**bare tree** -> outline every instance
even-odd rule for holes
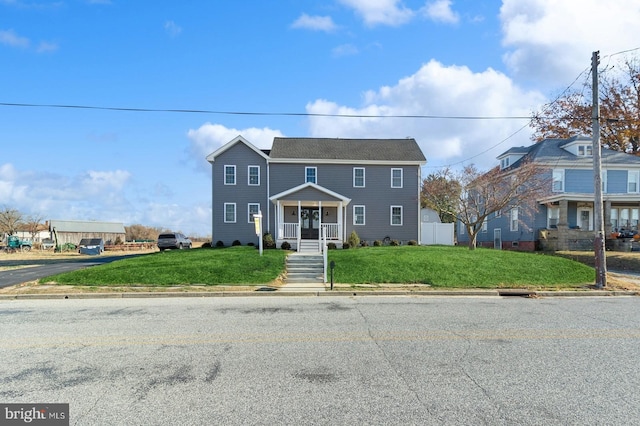
[[[456,221],[456,215],[455,213],[457,204],[461,191],[460,183],[452,176],[452,172],[448,167],[439,171],[430,174],[423,180],[421,192],[421,205],[432,209],[437,212],[442,223],[451,223]]]
[[[158,236],[162,231],[162,228],[152,227],[145,226],[140,224],[133,224],[133,225],[125,227],[126,237],[126,241],[143,240],[156,240]]]
[[[640,156],[640,61],[636,58],[626,58],[614,66],[610,66],[600,74],[599,91],[601,126],[600,140],[603,147]],[[534,130],[532,139],[539,142],[547,138],[566,138],[579,135],[592,135],[592,95],[591,78],[587,78],[581,89],[568,91],[553,102],[544,106],[543,112],[536,114],[530,125]]]
[[[24,221],[23,224],[30,235],[32,241],[35,241],[38,234],[43,228],[42,225],[43,220],[43,216],[37,213],[33,213],[35,214],[28,215]]]
[[[18,210],[10,208],[5,205],[0,210],[0,233],[5,234],[12,235],[16,233],[20,224],[22,221],[22,214]]]
[[[474,165],[467,166],[453,178],[460,183],[462,189],[456,205],[457,217],[465,228],[469,236],[468,246],[471,251],[476,248],[477,235],[482,229],[483,224],[488,218],[490,214],[509,208],[519,208],[522,212],[522,217],[532,216],[538,208],[538,201],[550,192],[551,182],[548,176],[540,166],[534,163],[524,163],[517,168],[504,170],[496,167],[485,173],[481,173]]]

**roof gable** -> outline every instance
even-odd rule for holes
[[[275,137],[270,155],[272,160],[333,160],[400,162],[426,163],[426,159],[414,138],[400,139],[353,139],[331,138],[289,138]]]
[[[255,152],[263,158],[267,160],[269,159],[269,156],[262,150],[258,148],[252,144],[250,142],[240,135],[229,142],[225,144],[212,153],[207,156],[206,158],[208,162],[213,163],[217,157],[239,143],[242,143]]]
[[[344,196],[321,186],[310,182],[308,182],[274,195],[269,198],[274,203],[278,200],[286,198],[293,194],[307,191],[309,189],[319,192],[328,196],[332,198],[343,202],[347,205],[352,200]]]

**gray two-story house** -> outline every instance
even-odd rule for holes
[[[528,161],[538,164],[550,183],[549,195],[539,200],[537,212],[528,217],[516,208],[508,209],[489,216],[477,238],[478,245],[499,248],[516,248],[522,250],[532,250],[536,248],[554,250],[592,250],[594,237],[594,186],[592,138],[580,136],[566,139],[547,139],[527,147],[514,147],[498,156],[501,169],[513,169]],[[640,157],[630,154],[602,148],[602,171],[601,178],[603,191],[605,236],[609,238],[619,233],[629,236],[637,233],[640,215]],[[464,235],[464,226],[459,226],[458,231],[458,242],[468,241],[468,236]]]
[[[305,241],[318,242],[324,237],[340,246],[354,229],[361,239],[371,243],[375,240],[396,240],[403,243],[413,240],[418,241],[420,236],[420,204],[421,168],[426,160],[415,139],[351,139],[329,138],[274,138],[271,149],[261,150],[240,135],[206,157],[212,166],[212,242],[222,241],[226,246],[237,240],[244,244],[258,242],[252,217],[258,212],[262,212],[264,232],[271,233],[278,247],[287,240],[295,250]]]

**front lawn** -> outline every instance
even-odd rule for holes
[[[485,249],[470,251],[465,247],[431,246],[410,246],[392,247],[388,246],[329,251],[329,260],[336,263],[334,282],[345,284],[428,284],[436,288],[508,288],[513,287],[558,288],[577,287],[595,282],[595,273],[593,268],[571,260],[549,255]],[[175,250],[126,259],[69,273],[52,276],[40,280],[41,284],[51,283],[88,286],[121,286],[230,285],[260,285],[272,283],[284,272],[286,255],[291,253],[283,250],[265,250],[262,258],[254,247],[233,247],[220,249]]]
[[[354,284],[373,283],[417,283],[428,284],[434,287],[465,288],[553,287],[575,287],[586,284],[592,284],[595,279],[594,269],[574,261],[550,255],[478,248],[472,251],[465,247],[435,246],[412,246],[392,247],[372,247],[344,250],[333,250],[329,252],[329,260],[335,261],[334,282]]]
[[[287,252],[280,250],[264,250],[262,258],[255,247],[244,246],[219,249],[206,249],[174,250],[150,254],[121,260],[68,273],[59,274],[41,279],[40,283],[54,282],[58,284],[98,286],[133,286],[137,285],[152,286],[164,286],[193,284],[212,285],[234,285],[271,283],[283,272]]]

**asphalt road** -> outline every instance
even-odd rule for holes
[[[6,287],[35,280],[60,273],[72,271],[88,267],[123,259],[123,256],[106,256],[102,255],[89,258],[75,259],[67,259],[61,260],[57,259],[49,260],[34,260],[16,261],[10,263],[15,264],[20,264],[28,266],[23,268],[0,271],[0,288]],[[138,256],[134,254],[126,257]],[[34,264],[38,266],[29,266]]]
[[[376,424],[421,425],[430,424],[551,425],[640,424],[640,297],[592,297],[537,299],[486,297],[274,297],[25,300],[0,300],[0,403],[70,403],[71,425],[171,425]]]

